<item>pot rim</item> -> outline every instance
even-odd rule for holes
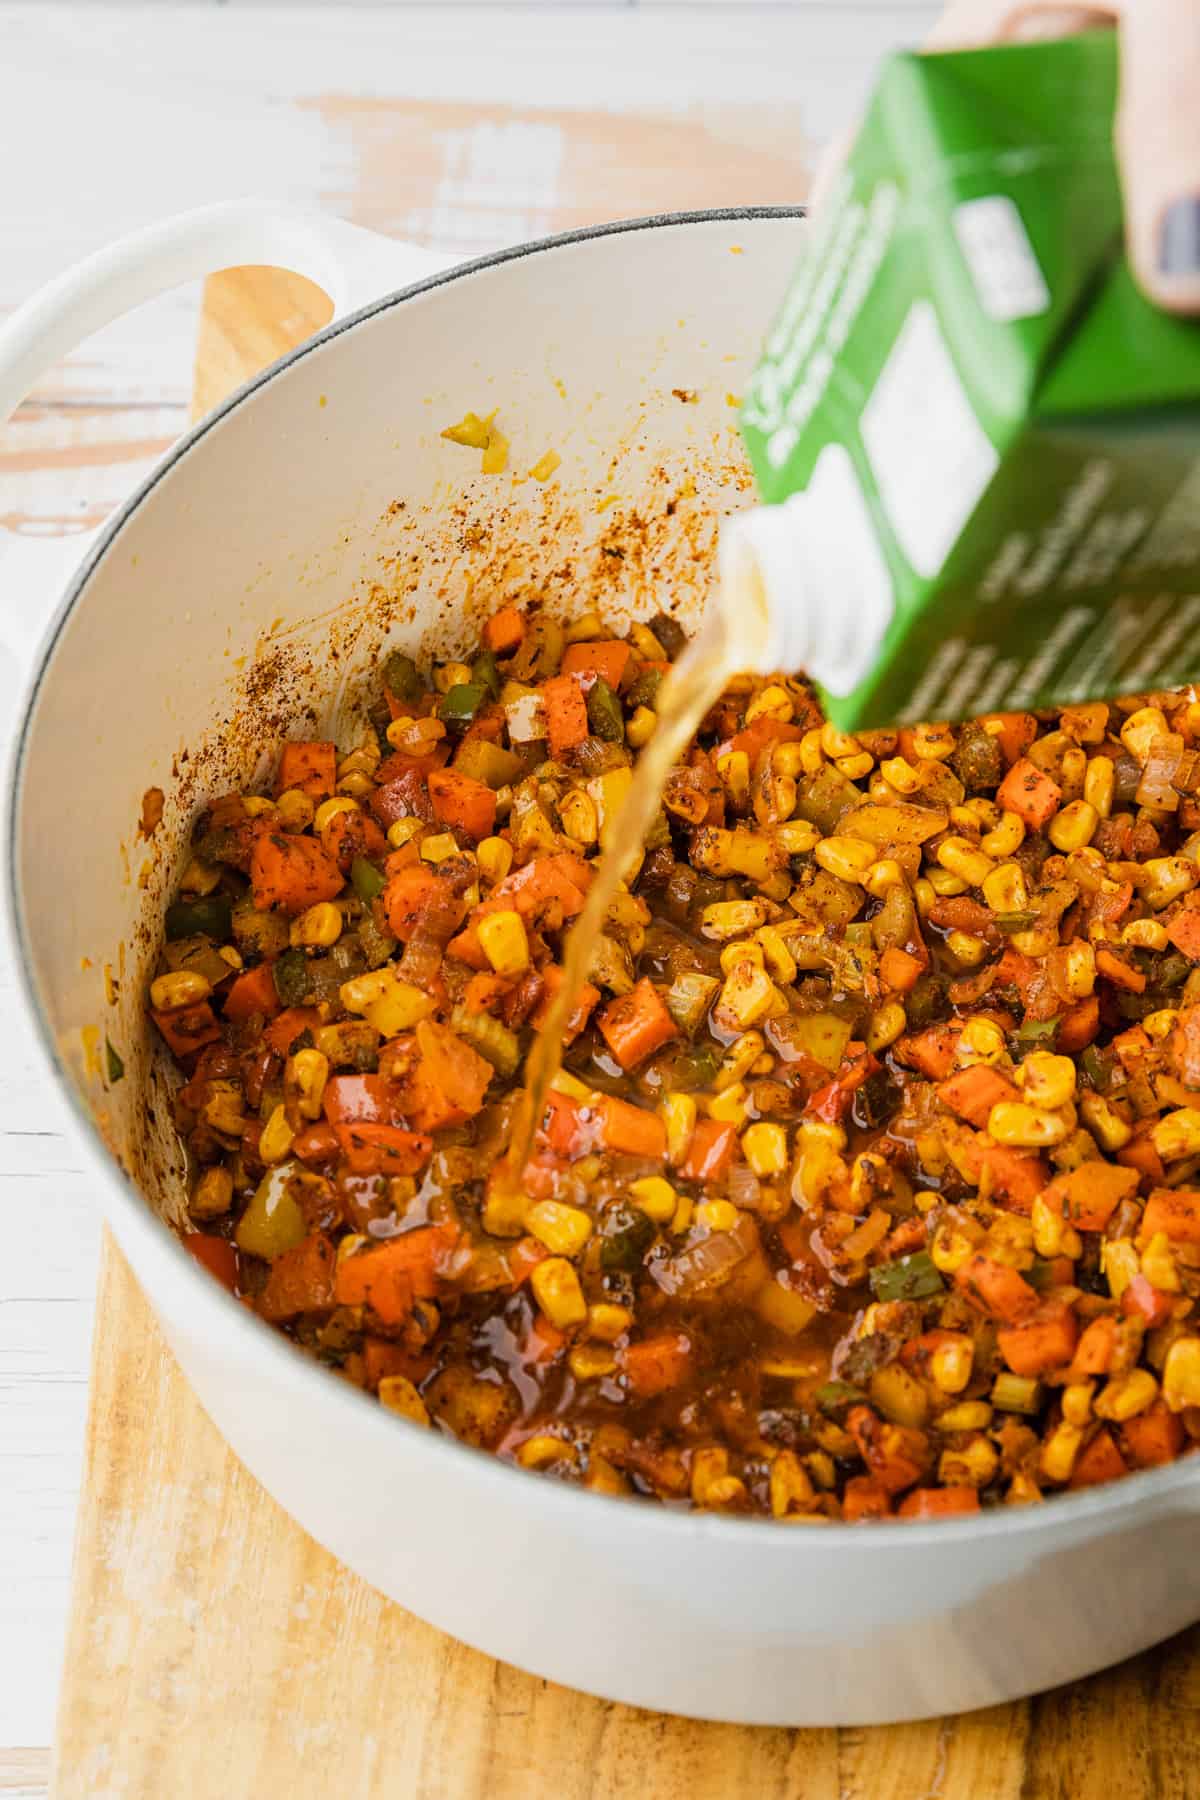
[[[18,723],[9,754],[4,800],[8,935],[21,994],[47,1064],[71,1112],[88,1170],[102,1181],[113,1203],[159,1264],[190,1287],[206,1330],[242,1339],[245,1357],[266,1356],[286,1384],[307,1389],[312,1379],[326,1382],[326,1399],[356,1408],[364,1425],[371,1415],[379,1433],[421,1432],[427,1454],[455,1459],[463,1482],[473,1478],[479,1488],[521,1482],[528,1512],[593,1505],[622,1509],[631,1529],[663,1532],[705,1548],[735,1545],[792,1557],[851,1545],[881,1553],[904,1546],[963,1545],[978,1537],[1040,1534],[1045,1527],[1065,1529],[1197,1486],[1187,1457],[1158,1469],[1135,1472],[1110,1484],[1054,1496],[1048,1506],[1015,1507],[946,1520],[873,1522],[868,1529],[833,1521],[814,1536],[785,1529],[777,1521],[688,1512],[531,1479],[528,1472],[458,1441],[389,1415],[372,1398],[333,1376],[223,1291],[189,1254],[104,1145],[91,1114],[61,1057],[34,979],[23,896],[17,879],[17,831],[30,727],[61,634],[95,571],[142,503],[212,429],[288,368],[349,330],[448,283],[567,246],[634,232],[720,223],[774,223],[805,218],[807,209],[799,205],[702,209],[607,222],[510,246],[424,277],[337,319],[242,384],[177,440],[108,521],[62,593],[25,682]]]

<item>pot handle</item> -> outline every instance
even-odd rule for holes
[[[283,267],[308,277],[332,298],[336,319],[389,292],[449,267],[451,261],[417,246],[394,241],[339,219],[282,207],[252,198],[190,210],[129,234],[56,276],[22,305],[0,330],[0,426],[45,372],[83,340],[125,312],[169,289],[228,267],[259,264]]]

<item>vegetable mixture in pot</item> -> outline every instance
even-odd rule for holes
[[[393,1412],[587,1489],[791,1520],[930,1518],[1031,1501],[1179,1458],[1200,1436],[1200,703],[1188,692],[845,737],[826,723],[803,680],[733,680],[668,781],[659,818],[608,916],[519,1188],[503,1169],[529,1046],[561,982],[562,948],[656,720],[657,689],[685,637],[667,616],[615,638],[594,613],[569,626],[507,606],[490,620],[474,659],[422,671],[405,655],[388,656],[368,742],[285,742],[271,795],[223,795],[200,818],[150,995],[152,1018],[184,1072],[176,1116],[194,1168],[188,1249],[247,1305]]]

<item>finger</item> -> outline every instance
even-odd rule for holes
[[[1163,307],[1183,313],[1200,313],[1200,9],[1193,0],[1139,0],[1127,10],[1122,29],[1122,90],[1117,136],[1125,198],[1129,251],[1135,274],[1148,295]]]
[[[948,7],[926,41],[926,49],[940,51],[976,48],[991,44],[1068,36],[1095,24],[1110,22],[1118,8],[1118,0],[1100,0],[1088,5],[1062,5],[1050,0],[958,0]]]

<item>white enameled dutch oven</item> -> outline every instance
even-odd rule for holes
[[[13,759],[9,851],[16,953],[48,1068],[69,1095],[99,1202],[200,1399],[242,1460],[299,1522],[368,1581],[449,1634],[533,1672],[618,1700],[712,1719],[799,1725],[881,1722],[982,1706],[1077,1677],[1131,1654],[1200,1618],[1200,1465],[1192,1461],[1035,1507],[942,1523],[803,1528],[701,1515],[590,1494],[513,1468],[393,1416],[292,1349],[194,1265],[165,1221],[181,1216],[181,1163],[141,1002],[159,914],[199,803],[262,772],[274,737],[351,732],[356,686],[386,645],[447,651],[470,643],[481,618],[505,599],[541,593],[562,613],[598,604],[615,620],[675,602],[694,620],[705,601],[715,514],[747,493],[732,405],[804,240],[798,214],[756,211],[654,219],[583,232],[442,271],[430,257],[341,225],[238,204],[191,215],[132,239],[60,279],[0,333],[0,419],[48,364],[115,313],[174,283],[229,264],[276,262],[312,276],[335,297],[336,322],[239,392],[174,447],[108,528],[69,588],[38,661]],[[517,475],[551,449],[562,461],[548,483],[481,475],[477,455],[439,438],[446,423],[497,406]],[[142,793],[163,788],[167,811],[149,841],[137,836]],[[126,1057],[126,1078],[105,1087],[104,1032]],[[116,1004],[105,1002],[104,964],[120,981]]]

